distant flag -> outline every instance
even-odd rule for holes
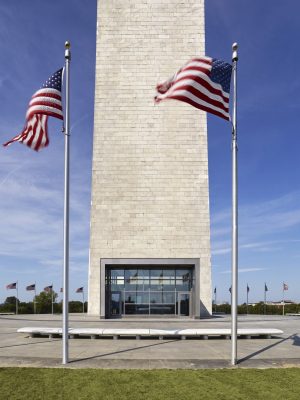
[[[156,89],[158,93],[155,97],[155,103],[168,99],[174,99],[185,102],[197,108],[216,115],[229,121],[229,97],[232,66],[224,61],[204,56],[192,59],[176,72],[174,76],[166,81],[157,85]]]
[[[17,287],[17,283],[15,283],[17,282],[6,285],[6,289],[16,289]]]
[[[76,292],[77,293],[83,293],[83,289],[85,288],[81,287],[77,289]]]
[[[217,292],[217,288],[215,286],[214,290],[214,294],[218,293]]]
[[[60,291],[62,294],[63,292],[63,288],[61,286]]]
[[[265,292],[269,291],[268,290],[268,288],[266,284],[265,285]]]
[[[247,293],[249,293],[250,289],[247,283]]]
[[[54,285],[51,285],[44,288],[44,290],[45,292],[50,293],[52,292],[53,286]]]
[[[63,120],[62,102],[61,95],[62,67],[52,75],[39,90],[34,93],[28,106],[25,126],[22,132],[6,143],[2,146],[7,146],[15,142],[20,142],[37,151],[49,145],[47,124],[48,126],[48,116],[50,116]]]
[[[35,290],[35,286],[37,285],[33,284],[32,285],[26,286],[26,290],[29,291]]]
[[[288,285],[285,283],[283,283],[283,291],[287,291],[288,289]]]
[[[232,292],[232,288],[230,286],[229,290],[230,294]]]

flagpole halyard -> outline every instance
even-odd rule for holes
[[[69,152],[70,154],[69,145],[70,128],[69,103],[69,94],[70,86],[69,82],[70,76],[70,63],[71,59],[70,42],[66,41],[65,44],[65,112],[65,124],[64,128],[65,142],[65,173],[64,196],[64,261],[63,284],[63,357],[62,364],[66,364],[69,362],[68,335],[68,314],[69,292]]]
[[[237,51],[238,47],[237,43],[232,44],[233,80],[233,103],[232,126],[232,285],[231,308],[231,342],[232,346],[231,353],[231,365],[237,365],[237,309],[238,287],[238,196],[237,191],[238,187],[237,182],[237,108],[237,67],[238,55]]]

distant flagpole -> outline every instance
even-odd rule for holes
[[[214,290],[215,298],[215,312],[217,312],[217,288],[216,286]]]
[[[283,303],[282,314],[284,317],[285,307],[285,290],[287,290],[288,286],[284,283],[286,282],[283,282]]]
[[[34,293],[34,299],[33,303],[34,307],[34,314],[36,314],[36,282],[35,280]]]
[[[62,364],[67,364],[69,360],[68,335],[68,315],[69,293],[69,157],[70,149],[69,151],[70,121],[69,109],[70,73],[70,63],[71,59],[70,42],[66,41],[65,44],[65,69],[64,73],[65,79],[65,125],[64,129],[65,141],[65,173],[64,196],[64,261],[63,284],[63,356]]]
[[[284,299],[284,281],[283,283],[283,303],[282,314],[284,317],[284,302],[285,304]]]
[[[233,54],[232,52],[233,72],[233,103],[232,126],[232,274],[231,319],[231,342],[232,346],[231,357],[231,365],[237,365],[237,309],[238,287],[238,215],[237,172],[238,168],[237,167],[237,66],[238,56],[237,52],[238,46],[236,42],[232,46]]]
[[[18,314],[18,280],[16,283],[16,314]]]
[[[264,292],[264,315],[266,315],[266,298],[267,288],[266,283],[265,281]]]
[[[83,314],[85,310],[84,309],[84,290],[82,291],[82,295],[83,309]]]
[[[249,300],[248,302],[249,291],[249,287],[247,282],[247,301],[246,299],[247,303],[246,301],[246,306],[247,316],[248,314],[248,306]]]
[[[54,310],[53,299],[53,284],[52,282],[51,289],[51,298],[52,308],[51,306],[52,316],[54,314]]]

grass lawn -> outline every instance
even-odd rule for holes
[[[59,368],[55,369],[37,368],[0,368],[0,399],[11,400],[22,399],[63,400],[89,399],[118,400],[126,399],[134,400],[163,399],[182,400],[189,399],[206,400],[215,399],[222,400],[247,399],[256,400],[260,399],[269,400],[276,399],[280,400],[295,399],[300,400],[300,368],[272,369],[234,369],[212,370],[113,370],[91,369],[67,369]]]

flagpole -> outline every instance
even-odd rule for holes
[[[34,292],[34,298],[33,302],[34,308],[34,314],[36,314],[36,283],[35,281]]]
[[[69,80],[70,76],[70,63],[71,59],[70,42],[66,41],[65,44],[65,127],[64,131],[65,137],[65,173],[64,196],[64,262],[63,285],[63,355],[62,364],[67,364],[69,360],[68,337],[68,305],[69,301],[68,297],[69,293],[69,152],[70,154],[69,145],[69,138],[70,134],[69,121],[70,118],[69,113],[69,98],[70,84]]]
[[[284,300],[284,285],[285,285],[283,281],[283,302],[282,315],[284,316],[285,301]]]
[[[238,56],[237,52],[238,46],[236,42],[232,46],[233,78],[233,103],[232,126],[232,280],[231,325],[231,342],[232,346],[231,353],[231,365],[237,365],[237,299],[238,295],[237,291],[238,279],[238,206],[237,183],[237,117],[236,113],[237,105],[237,66]]]
[[[51,306],[52,316],[54,314],[53,305],[53,284],[52,282],[51,289],[51,296],[52,308]]]
[[[18,315],[18,280],[16,283],[16,315]]]
[[[215,312],[217,312],[217,290],[215,286]]]
[[[266,315],[266,284],[265,282],[264,291],[264,315]]]
[[[82,292],[83,306],[83,315],[84,313],[84,289]]]
[[[246,306],[247,314],[248,316],[248,292],[249,294],[248,287],[248,282],[247,285],[247,301]]]

